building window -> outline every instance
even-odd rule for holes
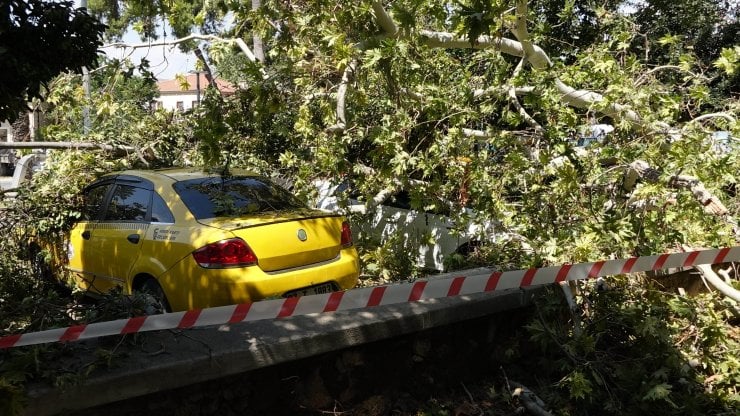
[[[182,101],[177,101],[176,103],[176,107],[178,111],[184,111],[184,102]]]

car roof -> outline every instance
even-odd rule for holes
[[[205,171],[200,168],[172,168],[168,169],[146,170],[128,170],[110,173],[105,175],[101,179],[130,175],[142,178],[154,182],[169,181],[174,182],[210,177],[220,177],[222,173],[214,172],[209,172]],[[254,172],[242,169],[232,169],[229,176],[258,176]]]

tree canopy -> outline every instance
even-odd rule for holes
[[[19,114],[26,110],[26,103],[32,99],[42,97],[42,87],[62,72],[71,71],[80,73],[83,67],[95,65],[105,26],[89,15],[82,9],[74,9],[72,1],[48,2],[41,0],[10,0],[0,3],[0,71],[3,75],[0,81],[0,120],[15,120]]]
[[[201,160],[216,164],[232,161],[291,175],[299,192],[312,193],[308,184],[317,177],[351,178],[368,198],[383,190],[411,188],[413,206],[420,209],[447,201],[455,214],[467,216],[471,207],[479,221],[495,221],[527,260],[536,264],[655,252],[678,242],[709,245],[727,244],[736,238],[736,154],[711,152],[714,131],[737,132],[738,103],[735,88],[740,51],[731,35],[737,26],[736,11],[723,1],[680,1],[678,14],[662,1],[638,2],[468,1],[448,4],[422,1],[333,5],[323,2],[211,3],[181,1],[144,7],[139,1],[98,4],[95,12],[107,21],[137,22],[158,20],[177,22],[176,35],[202,40],[212,66],[243,87],[232,100],[203,107],[196,125],[211,127],[192,130],[208,156]],[[586,150],[575,145],[579,135],[597,122],[616,126],[605,142]],[[234,24],[217,32],[219,17],[230,11]],[[264,48],[264,60],[255,59],[254,47]],[[144,31],[143,36],[157,36],[156,31]],[[197,19],[185,19],[195,9]]]

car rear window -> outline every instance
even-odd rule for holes
[[[174,183],[174,189],[194,216],[199,220],[220,217],[231,217],[256,213],[290,210],[306,207],[299,200],[286,190],[276,185],[263,177],[209,177],[182,181]]]

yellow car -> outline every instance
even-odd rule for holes
[[[352,288],[358,282],[359,262],[348,222],[341,216],[308,208],[287,191],[261,176],[244,172],[232,172],[228,177],[194,170],[174,170],[128,171],[107,175],[85,188],[84,218],[71,229],[68,247],[68,266],[78,286],[92,292],[104,293],[119,285],[125,295],[138,291],[151,293],[159,301],[158,306],[165,311],[177,311],[249,302],[267,298],[323,293]]]

